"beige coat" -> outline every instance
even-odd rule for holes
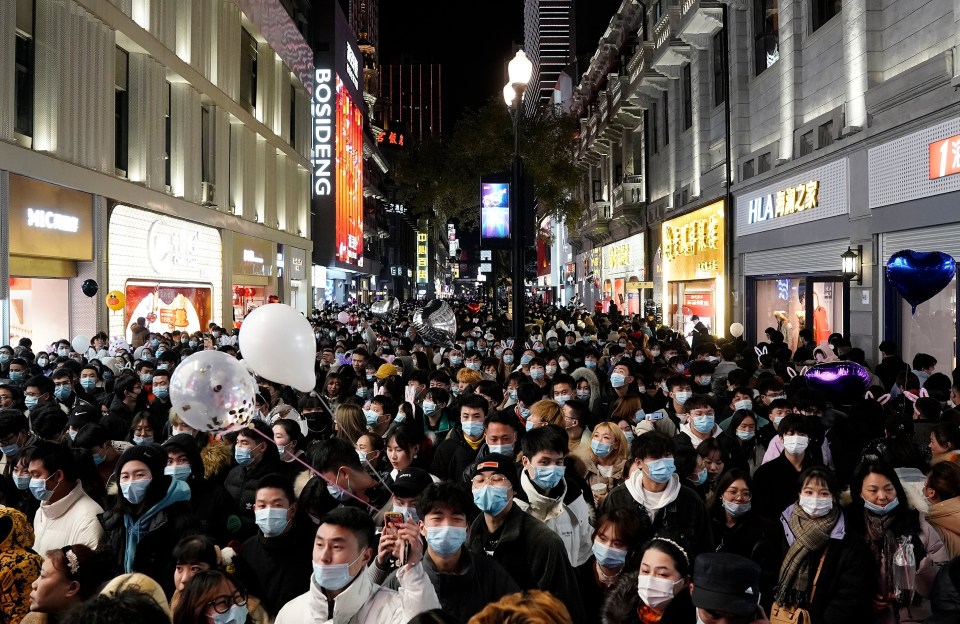
[[[945,546],[950,560],[960,555],[960,497],[956,497],[932,505],[926,516],[927,521],[934,528],[941,538]]]

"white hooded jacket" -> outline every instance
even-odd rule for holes
[[[309,591],[288,602],[279,612],[274,624],[405,624],[420,612],[442,608],[433,586],[425,572],[421,562],[413,566],[405,566],[398,571],[399,590],[386,589],[374,583],[369,568],[365,568],[358,576],[334,601],[331,615],[330,603],[320,587],[312,579]]]
[[[529,477],[525,469],[521,475],[521,486],[527,497],[527,501],[514,497],[514,501],[523,511],[546,524],[548,528],[561,538],[570,562],[574,568],[586,562],[592,554],[592,535],[593,529],[590,524],[590,510],[583,496],[578,496],[569,504],[563,503],[567,492],[566,479],[562,481],[564,487],[559,497],[550,498],[540,493]]]

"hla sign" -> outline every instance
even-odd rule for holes
[[[28,208],[27,211],[27,226],[33,228],[54,230],[71,233],[77,233],[79,229],[79,218],[50,211]]]
[[[333,81],[333,72],[328,69],[316,69],[314,81],[313,111],[313,152],[311,162],[313,169],[314,195],[319,196],[327,196],[331,194],[334,169],[333,155],[334,137],[333,99],[335,95]]]
[[[753,224],[811,209],[819,206],[819,180],[814,180],[806,183],[802,183],[790,188],[758,197],[749,201],[748,224]]]

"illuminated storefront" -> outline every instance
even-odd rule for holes
[[[277,296],[277,285],[275,265],[277,254],[277,244],[271,241],[239,234],[233,234],[233,258],[232,267],[233,285],[232,305],[233,322],[238,323],[255,308],[271,301],[271,296]]]
[[[110,213],[108,248],[109,287],[100,291],[118,290],[126,295],[125,309],[109,313],[109,335],[131,337],[129,325],[139,317],[145,318],[151,331],[164,332],[177,330],[191,332],[205,330],[211,320],[225,325],[230,319],[224,319],[222,305],[223,263],[221,238],[218,230],[191,222],[124,205],[115,205]]]
[[[8,226],[9,248],[9,307],[5,316],[9,321],[9,343],[15,345],[20,338],[31,338],[36,350],[62,338],[72,337],[70,322],[72,303],[79,290],[78,266],[94,260],[93,227],[93,196],[88,194],[10,173]],[[87,298],[81,294],[77,305],[87,304]]]
[[[744,278],[744,322],[747,341],[766,342],[765,331],[770,328],[780,331],[790,348],[797,349],[800,329],[811,328],[816,343],[823,344],[834,333],[846,334],[849,324],[849,285],[841,273],[841,255],[849,245],[848,161],[844,157],[822,166],[783,177],[759,189],[738,193],[736,204],[736,250],[743,260],[741,267]]]
[[[609,301],[615,302],[621,313],[633,315],[641,312],[641,285],[645,279],[644,234],[637,234],[601,248],[602,270],[601,270],[605,308],[609,309]]]
[[[687,336],[695,324],[695,316],[715,335],[726,335],[724,310],[725,300],[724,281],[725,251],[724,201],[720,201],[663,223],[662,228],[661,256],[663,297],[663,323]]]

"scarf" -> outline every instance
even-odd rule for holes
[[[880,572],[878,593],[885,595],[894,590],[894,586],[892,570],[892,564],[897,545],[897,540],[892,529],[896,514],[890,513],[883,515],[877,515],[864,511],[867,543]]]
[[[634,499],[647,511],[650,521],[654,520],[657,511],[676,501],[680,491],[680,478],[675,472],[669,481],[665,490],[661,492],[651,492],[644,489],[642,481],[642,470],[636,469],[625,482],[625,487]]]
[[[124,521],[126,532],[126,538],[124,558],[124,572],[129,573],[134,572],[133,567],[137,547],[148,522],[162,510],[176,503],[189,500],[191,495],[190,486],[184,481],[172,480],[165,496],[136,520],[129,514],[124,514]]]
[[[839,518],[840,512],[835,505],[827,515],[817,518],[810,517],[800,506],[798,502],[793,505],[793,513],[788,522],[789,527],[795,538],[794,542],[789,548],[782,564],[778,583],[774,594],[776,602],[782,606],[806,606],[809,599],[807,594],[811,578],[810,558],[814,553],[818,553],[826,547],[830,539],[830,535]]]

